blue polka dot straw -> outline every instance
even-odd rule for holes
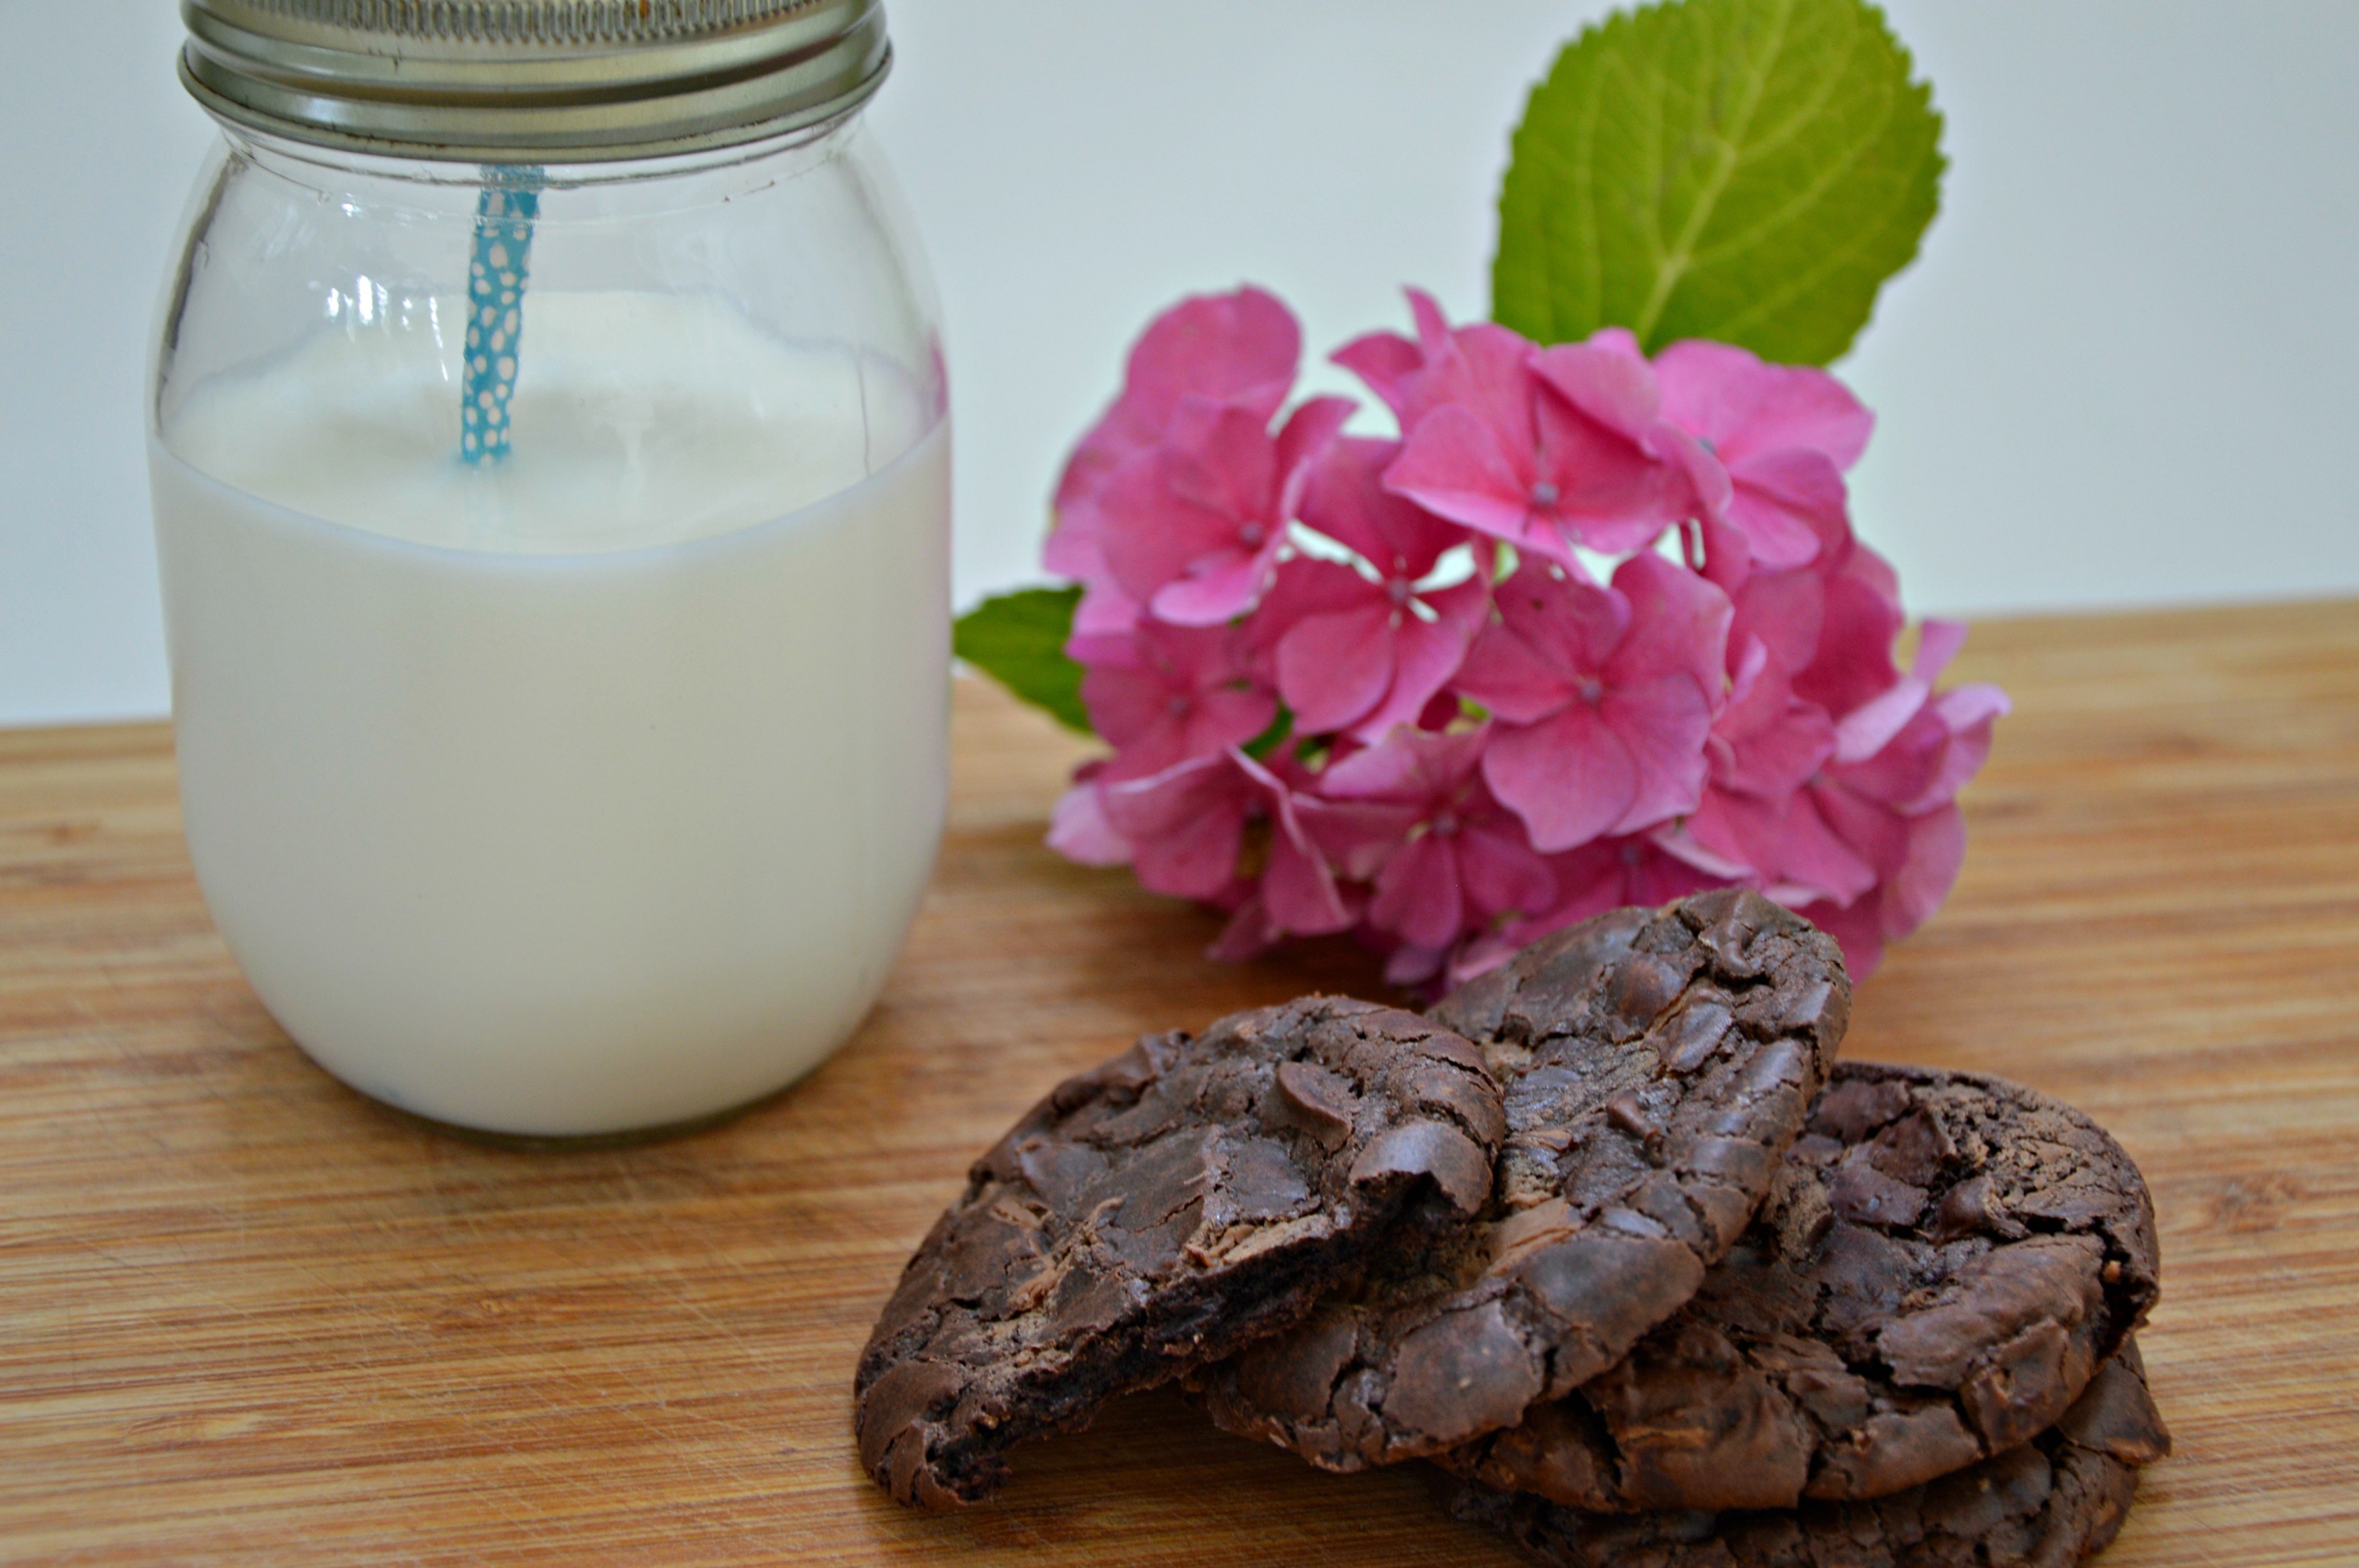
[[[485,168],[485,182],[478,200],[470,270],[462,408],[462,456],[472,464],[506,458],[510,448],[510,408],[518,364],[522,303],[534,225],[538,213],[541,171],[537,168]]]

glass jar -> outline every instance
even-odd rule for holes
[[[468,0],[197,0],[184,72],[225,131],[192,201],[158,329],[148,441],[187,841],[212,918],[266,1007],[321,1066],[376,1099],[458,1127],[527,1138],[614,1137],[701,1122],[795,1081],[850,1036],[880,991],[928,878],[947,800],[949,432],[936,309],[913,234],[859,108],[885,67],[874,0],[671,0],[623,12],[675,26],[660,36],[503,39],[493,24],[534,0],[498,0],[481,37],[409,38],[402,17],[468,13]],[[425,139],[299,92],[268,98],[332,22],[362,50],[431,45],[466,67],[464,125],[446,102],[407,106]],[[694,48],[811,21],[816,10],[864,51],[827,78],[800,41],[803,88],[682,109],[714,79]],[[198,24],[242,5],[241,27],[317,12],[248,94]],[[503,97],[553,56],[610,67],[571,131],[549,125],[549,93]],[[654,108],[615,117],[614,57],[653,83]]]

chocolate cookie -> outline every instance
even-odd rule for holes
[[[1493,1196],[1479,1223],[1388,1253],[1358,1290],[1328,1298],[1309,1323],[1190,1378],[1218,1425],[1285,1446],[1324,1468],[1347,1471],[1434,1453],[1518,1421],[1533,1403],[1560,1397],[1620,1359],[1643,1334],[1678,1310],[1753,1218],[1835,1052],[1848,1015],[1849,989],[1836,944],[1793,915],[1752,893],[1730,888],[1653,909],[1621,909],[1549,937],[1437,1006],[1434,1018],[1478,1040],[1506,1090],[1508,1133]]]
[[[1500,1094],[1472,1043],[1418,1016],[1352,1000],[1315,997],[1223,1018],[1199,1039],[1180,1032],[1145,1037],[1126,1054],[1057,1087],[973,1167],[966,1192],[926,1236],[877,1323],[857,1369],[855,1424],[862,1465],[899,1501],[942,1508],[983,1497],[1005,1479],[1004,1450],[1026,1436],[1082,1424],[1106,1398],[1158,1383],[1297,1321],[1324,1290],[1353,1279],[1373,1247],[1400,1225],[1453,1226],[1485,1203],[1504,1125]]]
[[[1798,1510],[1587,1514],[1526,1494],[1501,1493],[1461,1479],[1443,1482],[1445,1504],[1457,1517],[1501,1530],[1530,1558],[1551,1568],[2068,1568],[2104,1549],[2118,1530],[2135,1493],[2138,1468],[2169,1454],[2169,1438],[2148,1394],[2134,1346],[2105,1366],[2060,1422],[2035,1441],[1925,1486],[1871,1501],[1807,1502]]]
[[[1678,1315],[1647,1337],[1625,1361],[1518,1424],[1446,1455],[1447,1465],[1498,1489],[1528,1491],[1583,1510],[1788,1508],[1802,1498],[1870,1499],[1917,1486],[2024,1443],[2059,1420],[2156,1300],[2158,1262],[2150,1201],[2136,1168],[2108,1135],[2078,1112],[2004,1080],[1847,1062],[1836,1067],[1770,1204]]]

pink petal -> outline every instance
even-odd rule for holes
[[[1047,570],[1063,578],[1088,583],[1108,576],[1097,534],[1097,512],[1082,498],[1059,506],[1056,523],[1043,547],[1042,562]]]
[[[1541,350],[1531,363],[1538,377],[1588,419],[1633,443],[1657,419],[1661,400],[1652,368],[1630,348],[1618,353],[1611,343],[1593,340],[1588,343],[1559,344]]]
[[[1263,895],[1257,890],[1238,906],[1213,942],[1206,950],[1206,956],[1218,962],[1244,962],[1256,958],[1277,944],[1283,933],[1272,928]]]
[[[1072,627],[1075,637],[1096,637],[1127,634],[1135,628],[1143,612],[1139,605],[1109,580],[1088,587],[1075,611]]]
[[[1808,666],[1796,673],[1796,692],[1841,718],[1892,688],[1902,677],[1892,658],[1892,648],[1903,622],[1897,596],[1877,578],[1890,570],[1864,547],[1854,546],[1843,569],[1823,580],[1823,606],[1816,654]]]
[[[1640,789],[1640,770],[1621,736],[1589,705],[1577,702],[1552,717],[1528,728],[1504,728],[1495,732],[1483,759],[1483,776],[1495,796],[1525,822],[1535,848],[1545,853],[1569,849],[1597,836],[1628,814]]]
[[[1487,916],[1505,913],[1535,914],[1549,909],[1556,900],[1556,883],[1547,863],[1520,834],[1469,826],[1457,835],[1460,877],[1468,899]]]
[[[1412,422],[1419,385],[1432,369],[1435,355],[1452,353],[1449,332],[1440,307],[1430,295],[1413,288],[1405,290],[1419,336],[1415,341],[1389,332],[1374,332],[1350,342],[1330,358],[1361,377],[1407,426]]]
[[[1775,366],[1742,431],[1733,432],[1728,446],[1733,460],[1777,449],[1804,449],[1824,453],[1840,470],[1849,470],[1862,454],[1874,429],[1874,417],[1836,377],[1810,367]]]
[[[1489,586],[1479,576],[1450,588],[1421,596],[1423,603],[1437,613],[1431,623],[1412,615],[1404,615],[1391,634],[1395,666],[1391,688],[1382,701],[1358,722],[1353,730],[1364,739],[1378,740],[1397,724],[1415,724],[1429,703],[1462,669],[1473,638],[1483,624],[1490,604]]]
[[[1884,954],[1884,944],[1875,899],[1863,899],[1848,908],[1826,903],[1805,904],[1795,911],[1836,940],[1842,950],[1846,970],[1854,985],[1866,979],[1880,966]]]
[[[1384,980],[1389,985],[1405,988],[1421,985],[1441,971],[1448,954],[1446,950],[1423,948],[1404,944],[1389,954],[1384,973]]]
[[[1543,395],[1537,407],[1541,449],[1532,461],[1534,478],[1554,489],[1555,500],[1541,506],[1536,495],[1533,517],[1525,537],[1569,539],[1609,554],[1644,548],[1692,506],[1692,488],[1682,468],[1648,453],[1634,438],[1603,424],[1553,395]]]
[[[1685,675],[1672,674],[1647,682],[1609,687],[1594,712],[1619,739],[1636,772],[1625,808],[1603,831],[1617,833],[1633,833],[1690,810],[1699,800],[1708,772],[1703,746],[1712,722],[1711,709],[1701,691]]]
[[[1093,779],[1083,779],[1070,788],[1055,807],[1046,843],[1067,858],[1085,866],[1108,866],[1127,864],[1131,857],[1131,847],[1105,819],[1098,785]]]
[[[1940,906],[1953,887],[1963,861],[1965,831],[1962,814],[1953,805],[1909,820],[1907,855],[1902,870],[1886,886],[1881,933],[1887,941],[1899,939],[1917,930]]]
[[[1321,460],[1355,408],[1350,398],[1321,397],[1307,400],[1292,413],[1277,435],[1275,449],[1277,491],[1265,501],[1264,516],[1279,528],[1298,517],[1303,497],[1318,462]]]
[[[1111,827],[1133,844],[1133,866],[1141,884],[1153,891],[1185,898],[1212,898],[1234,880],[1250,788],[1224,753],[1187,762],[1153,777],[1103,785],[1102,808]]]
[[[1940,618],[1930,617],[1921,622],[1919,645],[1911,668],[1911,675],[1931,688],[1963,647],[1969,630],[1963,623]]]
[[[1218,626],[1251,610],[1274,575],[1282,536],[1277,536],[1256,553],[1222,552],[1204,557],[1191,566],[1189,574],[1167,583],[1156,591],[1148,604],[1155,615],[1176,626]]]
[[[1818,810],[1815,793],[1802,790],[1773,802],[1712,789],[1687,822],[1697,842],[1745,862],[1784,903],[1821,898],[1847,904],[1874,887],[1877,872],[1829,827]]]
[[[1283,561],[1246,627],[1256,648],[1272,648],[1296,623],[1310,616],[1353,611],[1389,604],[1381,587],[1351,568],[1336,561],[1299,556]]]
[[[1277,717],[1277,701],[1274,693],[1263,687],[1216,687],[1200,691],[1181,731],[1187,754],[1191,756],[1248,742],[1266,731]]]
[[[1614,684],[1649,681],[1673,672],[1686,676],[1712,707],[1717,707],[1723,690],[1726,643],[1734,611],[1728,597],[1703,578],[1648,551],[1630,558],[1614,572],[1614,589],[1629,605],[1628,630],[1603,664],[1603,672]]]
[[[1178,489],[1183,460],[1175,452],[1158,448],[1132,460],[1110,476],[1097,493],[1099,544],[1112,580],[1131,598],[1147,604],[1163,586],[1211,558],[1238,559],[1240,517],[1182,497]]]
[[[1708,788],[1696,811],[1677,823],[1665,824],[1650,831],[1646,836],[1666,853],[1705,876],[1723,884],[1760,885],[1767,878],[1753,863],[1727,847],[1731,834],[1725,824],[1716,825],[1713,821],[1716,806],[1723,800],[1745,800]],[[1761,801],[1745,801],[1749,806],[1763,806]]]
[[[1767,365],[1745,350],[1716,343],[1690,340],[1669,345],[1654,361],[1665,418],[1711,443],[1729,461],[1773,450],[1795,448],[1822,452],[1844,470],[1856,461],[1872,430],[1873,418],[1834,377],[1812,369]]]
[[[1778,451],[1752,457],[1729,470],[1734,487],[1727,509],[1728,520],[1745,534],[1752,560],[1767,570],[1785,570],[1807,564],[1818,556],[1825,540],[1840,539],[1848,526],[1847,491],[1840,471],[1824,453],[1802,451]]]
[[[1386,487],[1440,516],[1488,534],[1513,541],[1521,539],[1529,511],[1531,485],[1489,428],[1464,408],[1451,404],[1436,409],[1419,423],[1383,477]]]
[[[1729,637],[1732,648],[1757,640],[1767,648],[1771,656],[1790,677],[1808,670],[1819,654],[1825,598],[1823,580],[1819,572],[1808,569],[1747,576],[1733,595],[1734,609]]]
[[[1241,403],[1265,424],[1281,404],[1295,377],[1300,352],[1300,328],[1295,317],[1274,295],[1248,285],[1230,294],[1191,297],[1169,310],[1152,322],[1131,351],[1126,368],[1125,397],[1166,416],[1182,395],[1196,395]]]
[[[1714,723],[1711,747],[1712,780],[1716,785],[1763,798],[1778,798],[1798,788],[1832,757],[1835,743],[1834,725],[1823,710],[1793,697],[1787,671],[1770,658],[1767,647],[1756,638],[1748,642],[1726,704]]]
[[[1299,620],[1279,641],[1276,649],[1279,693],[1295,713],[1299,731],[1315,735],[1341,730],[1367,713],[1386,696],[1395,676],[1395,650],[1391,625],[1393,610],[1378,591],[1375,603],[1341,613],[1315,615]]]
[[[1228,754],[1235,767],[1258,788],[1269,811],[1272,827],[1268,860],[1259,885],[1270,929],[1280,933],[1316,935],[1344,930],[1356,917],[1340,897],[1332,870],[1296,811],[1294,795],[1282,781],[1240,751]]]
[[[1079,692],[1097,734],[1117,748],[1133,747],[1170,725],[1170,704],[1175,690],[1158,672],[1124,666],[1104,666],[1085,670]],[[1146,771],[1158,771],[1179,757],[1158,755],[1149,761]],[[1158,744],[1169,748],[1177,746],[1177,731]]]
[[[1289,311],[1271,295],[1249,287],[1231,294],[1186,299],[1152,321],[1129,354],[1124,391],[1077,446],[1060,480],[1054,502],[1060,516],[1069,505],[1093,491],[1113,470],[1161,438],[1181,399],[1193,396],[1217,402],[1235,402],[1264,425],[1283,403],[1295,376],[1299,353],[1299,327]]]
[[[1320,793],[1332,800],[1396,801],[1430,809],[1443,805],[1475,772],[1491,733],[1485,727],[1454,733],[1437,733],[1406,729],[1396,731],[1382,743],[1330,766],[1318,780]]]
[[[1385,488],[1382,476],[1401,450],[1399,442],[1353,438],[1337,440],[1313,474],[1301,506],[1300,519],[1307,525],[1360,555],[1383,577],[1416,582],[1430,574],[1441,554],[1467,539],[1464,530]]]
[[[1846,787],[1843,781],[1832,779],[1812,784],[1806,791],[1810,807],[1817,811],[1829,831],[1875,872],[1880,880],[1898,874],[1907,857],[1907,820],[1885,805]]]
[[[1880,695],[1846,715],[1839,726],[1837,761],[1851,764],[1879,754],[1930,701],[1933,684],[1962,646],[1968,629],[1961,623],[1930,618],[1921,625],[1919,648],[1908,675]]]
[[[1662,416],[1717,449],[1725,449],[1733,437],[1743,429],[1759,397],[1756,376],[1763,363],[1743,348],[1704,340],[1682,340],[1665,348],[1654,358]]]
[[[1463,911],[1455,850],[1450,838],[1430,833],[1410,843],[1386,864],[1377,879],[1368,918],[1381,929],[1396,932],[1411,945],[1440,949],[1459,937]]]
[[[1563,708],[1577,696],[1564,671],[1535,651],[1526,640],[1502,624],[1487,625],[1473,640],[1453,682],[1454,690],[1501,718],[1516,724],[1533,724]]]
[[[1633,627],[1633,606],[1625,593],[1575,579],[1542,562],[1527,561],[1494,590],[1502,625],[1569,681],[1603,673]]]
[[[1424,803],[1349,800],[1341,800],[1298,797],[1293,808],[1303,829],[1322,855],[1343,877],[1358,881],[1368,880],[1401,847],[1410,829],[1422,818]]]
[[[1532,371],[1536,345],[1513,331],[1491,322],[1474,322],[1448,332],[1446,337],[1430,332],[1424,336],[1430,358],[1430,370],[1418,385],[1404,420],[1405,434],[1438,406],[1453,403],[1466,408],[1512,452],[1530,452],[1538,440],[1534,410],[1541,389]]]
[[[1353,373],[1398,416],[1406,408],[1413,383],[1425,367],[1425,356],[1416,343],[1397,333],[1377,331],[1350,341],[1330,356],[1332,362]]]
[[[1628,862],[1624,901],[1652,908],[1723,883],[1665,853],[1648,839],[1620,841]]]
[[[1264,421],[1238,407],[1190,397],[1182,399],[1158,449],[1167,455],[1167,472],[1173,493],[1187,503],[1239,521],[1266,520],[1268,506],[1283,480],[1277,442]]]

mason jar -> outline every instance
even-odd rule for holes
[[[456,1127],[535,1139],[636,1136],[723,1116],[796,1081],[851,1035],[879,993],[927,882],[947,801],[949,432],[936,308],[914,234],[862,111],[890,63],[881,7],[867,0],[187,0],[182,81],[223,126],[187,213],[156,331],[148,444],[187,843],[212,916],[264,1005],[317,1063],[368,1096]]]

